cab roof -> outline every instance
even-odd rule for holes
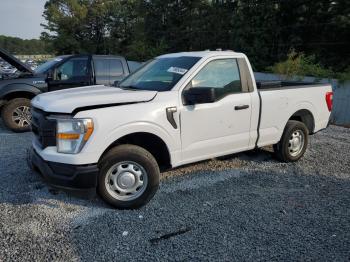
[[[229,50],[225,51],[214,51],[206,50],[204,51],[200,51],[186,52],[172,53],[159,56],[156,58],[162,58],[179,57],[183,56],[207,58],[215,56],[230,55],[234,54],[239,55],[244,55],[241,53],[237,53],[233,51]]]

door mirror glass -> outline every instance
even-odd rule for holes
[[[184,99],[184,104],[187,105],[191,105],[207,103],[212,103],[216,101],[216,99],[215,88],[201,87],[196,87],[194,88],[190,88],[184,91],[183,95]]]

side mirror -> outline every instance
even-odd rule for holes
[[[191,105],[207,103],[212,103],[216,101],[216,97],[215,90],[214,88],[201,87],[197,87],[195,88],[190,88],[184,91],[183,96],[185,105]]]
[[[54,77],[54,70],[50,69],[47,73],[46,79],[46,83],[47,82],[53,81]]]

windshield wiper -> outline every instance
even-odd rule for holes
[[[119,88],[126,90],[141,90],[139,88],[132,86],[116,86]]]

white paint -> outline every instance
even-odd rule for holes
[[[252,70],[248,60],[244,54],[227,51],[207,51],[172,54],[168,54],[160,57],[193,56],[203,57],[184,75],[171,91],[162,92],[146,91],[132,91],[102,86],[85,87],[42,94],[36,97],[32,102],[34,106],[49,112],[72,112],[75,108],[93,105],[147,101],[152,101],[126,105],[101,108],[79,112],[75,118],[91,118],[94,122],[94,132],[80,153],[75,155],[58,153],[56,147],[48,147],[42,150],[33,143],[36,150],[45,160],[70,164],[88,164],[97,163],[104,152],[113,142],[126,135],[138,132],[144,132],[154,134],[164,141],[170,153],[171,163],[173,167],[197,161],[242,151],[254,148],[257,135],[257,130],[259,111],[259,101]],[[301,109],[307,109],[312,113],[315,119],[315,132],[326,127],[330,114],[326,106],[325,97],[326,92],[331,91],[331,85],[315,85],[314,87],[279,90],[262,91],[262,111],[259,146],[274,144],[279,141],[288,120],[295,112]],[[214,103],[191,106],[184,106],[182,102],[182,91],[197,73],[210,61],[223,58],[242,58],[246,60],[253,80],[255,91],[251,93],[232,94]],[[176,107],[178,111],[173,113],[178,129],[174,128],[166,118],[166,111],[167,107]],[[234,106],[248,104],[250,109],[235,111]]]
[[[147,101],[151,100],[155,96],[157,92],[151,91],[137,91],[125,90],[118,88],[101,85],[94,86],[91,86],[68,89],[44,93],[37,96],[32,100],[32,105],[48,112],[67,113],[71,113],[75,108],[98,105],[125,103]]]

